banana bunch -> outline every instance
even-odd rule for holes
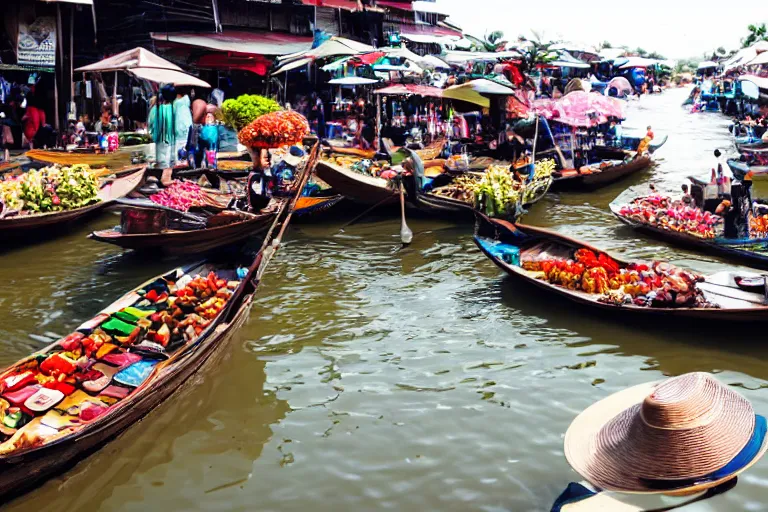
[[[471,204],[475,204],[475,191],[479,183],[479,179],[470,174],[456,177],[450,184],[434,189],[432,193],[439,196],[446,197],[465,202]]]
[[[519,205],[522,196],[523,188],[522,184],[514,180],[507,167],[491,166],[486,172],[480,182],[475,187],[475,207],[491,217],[499,217],[513,215]]]
[[[534,167],[534,171],[533,180],[541,179],[545,179],[550,177],[556,169],[556,165],[554,159],[546,159],[535,162]]]

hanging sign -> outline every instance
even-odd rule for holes
[[[53,17],[40,17],[30,24],[19,22],[18,49],[18,56],[17,61],[19,65],[26,65],[38,67],[55,67],[56,55],[56,34],[55,21]]]

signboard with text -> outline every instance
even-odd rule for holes
[[[37,67],[55,67],[56,57],[56,28],[54,17],[38,17],[33,23],[29,24],[23,22],[19,23],[18,47],[18,56],[17,61],[19,65],[25,65]]]

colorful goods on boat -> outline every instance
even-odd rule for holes
[[[490,217],[502,217],[514,215],[521,198],[524,187],[523,183],[515,179],[508,167],[493,165],[487,169],[475,191],[476,206]]]
[[[551,184],[552,176],[556,169],[556,162],[552,159],[545,159],[535,162],[533,175],[526,184],[525,190],[523,194],[523,204],[530,204],[538,194],[548,188]]]
[[[343,168],[348,169],[367,176],[380,177],[383,172],[388,169],[389,163],[385,161],[376,161],[348,155],[340,154],[331,154],[322,158],[324,161]]]
[[[222,311],[238,286],[240,281],[225,281],[211,271],[207,276],[185,274],[174,282],[161,278],[134,295],[135,300],[111,314],[102,313],[56,344],[53,348],[30,357],[0,376],[0,455],[49,443],[73,433],[109,411],[136,390],[153,374],[155,366],[186,345],[193,343]]]
[[[718,236],[719,229],[722,224],[721,217],[684,204],[680,202],[675,202],[669,197],[657,195],[634,199],[628,204],[621,207],[619,211],[619,215],[633,221],[662,229],[674,231],[706,239],[712,239]]]
[[[17,176],[12,176],[0,181],[0,198],[4,202],[5,208],[26,213],[39,213],[71,210],[83,207],[98,201],[99,182],[88,165],[74,165],[67,167],[54,165],[36,170],[32,170]]]
[[[526,270],[543,273],[540,278],[552,284],[572,290],[601,295],[598,301],[618,305],[630,304],[643,307],[714,307],[706,301],[701,291],[696,287],[696,283],[704,281],[703,277],[681,269],[667,263],[655,262],[649,265],[641,263],[631,263],[622,268],[616,261],[604,254],[596,255],[592,250],[580,249],[575,252],[573,260],[553,259],[547,258],[524,261],[522,267]]]
[[[282,146],[300,144],[309,132],[309,123],[304,116],[294,111],[279,111],[262,115],[246,126],[239,132],[238,137],[240,143],[249,148],[260,149],[278,148]]]
[[[150,200],[157,204],[185,212],[194,206],[199,207],[206,205],[206,195],[200,186],[195,183],[187,181],[174,181],[169,186],[157,193],[150,196]]]
[[[750,238],[757,239],[768,238],[768,215],[763,215],[761,216],[754,216],[750,218],[749,223],[749,234]]]
[[[479,175],[473,174],[465,174],[455,178],[450,184],[434,189],[431,194],[464,202],[468,204],[475,204],[475,190],[477,189],[480,179]]]

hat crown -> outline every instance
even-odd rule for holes
[[[686,430],[710,424],[718,416],[722,401],[713,399],[716,395],[721,394],[723,386],[707,374],[698,372],[670,379],[661,384],[649,395],[643,401],[640,411],[642,421],[647,425],[654,428],[672,430]]]

